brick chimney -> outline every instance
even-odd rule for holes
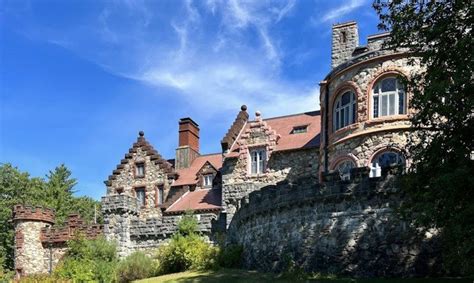
[[[180,119],[179,124],[179,146],[176,150],[176,156],[175,165],[176,169],[181,169],[190,167],[193,161],[199,154],[199,128],[198,124],[191,119],[190,117]]]
[[[345,62],[351,58],[354,51],[359,44],[359,39],[357,23],[353,21],[348,23],[337,24],[333,25],[332,30],[332,41],[331,64],[331,68],[334,68]]]

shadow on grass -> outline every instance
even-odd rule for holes
[[[317,282],[340,283],[372,283],[376,282],[389,283],[425,283],[432,282],[439,283],[446,282],[461,283],[468,282],[472,283],[473,279],[443,278],[438,278],[434,279],[430,278],[404,279],[356,279],[346,278],[328,279],[322,278],[302,280],[297,280],[288,276],[284,277],[275,274],[267,273],[260,273],[256,271],[251,271],[232,269],[221,269],[223,270],[213,271],[202,273],[184,273],[174,274],[148,279],[140,282],[186,283],[213,283],[217,282],[232,283],[253,283],[260,282],[264,283],[269,282],[275,283],[278,282]]]

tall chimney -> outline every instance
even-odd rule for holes
[[[180,119],[179,124],[179,145],[176,151],[176,156],[175,165],[176,169],[181,169],[190,167],[190,166],[196,157],[199,156],[199,128],[198,124],[191,119],[190,117]]]
[[[356,22],[352,21],[347,23],[337,24],[333,25],[332,30],[332,45],[331,64],[331,68],[334,68],[345,62],[351,58],[354,51],[359,44],[358,28]]]

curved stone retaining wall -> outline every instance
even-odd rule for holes
[[[242,199],[241,208],[235,215],[229,227],[228,236],[229,243],[241,244],[244,248],[243,261],[244,267],[269,271],[280,271],[286,268],[289,260],[293,260],[306,271],[342,274],[363,277],[386,276],[403,276],[432,274],[439,265],[437,239],[431,234],[422,234],[411,225],[400,220],[394,210],[399,206],[401,197],[398,188],[396,176],[390,175],[384,178],[369,179],[366,175],[355,179],[352,183],[343,181],[329,182],[322,186],[312,184],[304,180],[292,184],[286,183],[266,187],[250,194],[248,199]]]

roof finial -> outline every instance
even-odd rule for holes
[[[139,131],[139,136],[142,137],[144,136],[144,131]]]
[[[260,111],[256,111],[255,114],[256,117],[260,117],[261,116],[261,112]]]
[[[241,110],[244,111],[248,110],[247,109],[247,106],[245,104],[241,106]]]

